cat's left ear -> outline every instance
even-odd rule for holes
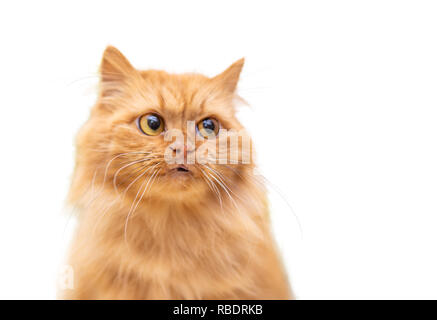
[[[214,81],[218,83],[226,90],[231,93],[234,93],[236,89],[240,75],[241,72],[244,64],[244,58],[242,58],[235,62],[223,72],[220,74],[214,77],[213,80]]]

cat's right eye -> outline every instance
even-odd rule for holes
[[[145,134],[150,136],[154,136],[158,135],[163,132],[164,128],[164,122],[162,118],[158,115],[153,113],[149,113],[151,114],[146,114],[142,116],[138,119],[138,126],[141,131]]]

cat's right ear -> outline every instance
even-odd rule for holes
[[[108,46],[105,50],[103,56],[100,67],[101,89],[101,93],[102,97],[109,96],[117,92],[124,83],[126,83],[127,79],[135,75],[136,75],[136,71],[130,63],[118,49],[112,46]]]

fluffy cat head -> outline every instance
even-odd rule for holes
[[[90,117],[78,134],[76,167],[69,199],[75,204],[84,206],[93,192],[102,189],[129,203],[151,200],[180,201],[187,203],[207,198],[220,202],[223,194],[230,193],[244,183],[246,173],[253,169],[250,147],[243,148],[242,126],[235,116],[236,87],[245,60],[238,60],[222,73],[211,78],[198,74],[170,74],[163,71],[151,70],[137,71],[115,47],[108,47],[104,53],[100,70],[101,77],[98,101],[92,110]],[[237,132],[237,141],[229,135],[229,131]],[[246,156],[247,161],[241,161]]]

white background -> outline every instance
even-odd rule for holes
[[[1,145],[0,168],[0,298],[54,298],[57,269],[62,260],[74,222],[66,223],[69,211],[63,206],[73,166],[74,135],[85,120],[94,101],[98,67],[103,50],[107,44],[115,45],[139,68],[161,68],[171,72],[197,71],[213,76],[241,57],[247,57],[239,92],[252,106],[241,110],[241,119],[253,134],[258,151],[261,170],[274,186],[271,191],[274,224],[296,295],[301,299],[350,298],[437,298],[437,124],[437,4],[431,1],[247,1],[173,1],[118,1],[30,2],[10,1],[0,4],[0,63]]]

